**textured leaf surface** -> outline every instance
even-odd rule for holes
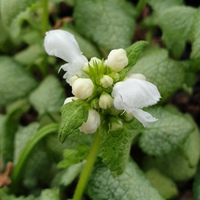
[[[171,199],[176,196],[178,195],[178,189],[175,183],[169,178],[161,173],[156,169],[149,169],[145,174],[152,184],[159,192],[161,196],[165,199]]]
[[[135,11],[131,4],[127,3],[126,1],[112,0],[95,0],[97,1],[89,0],[77,0],[75,6],[74,15],[76,26],[81,34],[92,40],[99,45],[99,47],[109,50],[116,48],[125,48],[131,44],[131,39],[133,35],[135,23],[134,16]]]
[[[28,126],[26,127],[20,127],[17,132],[15,138],[15,143],[14,160],[14,164],[16,164],[21,153],[22,153],[23,149],[26,145],[26,144],[33,136],[37,131],[39,127],[39,123],[33,123]]]
[[[181,6],[177,6],[170,9],[168,9],[162,13],[159,17],[159,22],[158,22],[163,32],[163,34],[162,38],[165,43],[167,47],[173,54],[176,58],[180,57],[182,53],[185,48],[185,45],[191,31],[192,26],[194,22],[194,15],[196,11],[196,10],[190,7]]]
[[[62,106],[61,111],[61,122],[59,130],[58,137],[60,142],[63,143],[69,135],[77,131],[79,127],[84,123],[82,122],[86,122],[88,117],[88,113],[89,107],[85,102],[80,100],[77,100],[66,104]]]
[[[102,159],[105,164],[109,167],[113,174],[117,174],[117,175],[121,174],[124,170],[129,157],[130,149],[133,138],[137,135],[137,133],[132,126],[131,128],[130,125],[124,122],[122,127],[116,130],[111,130],[107,132],[105,132],[103,136],[103,140],[101,146]]]
[[[57,188],[54,188],[50,189],[46,189],[42,191],[40,198],[40,200],[60,200],[59,189]]]
[[[199,38],[200,32],[200,9],[198,9],[194,17],[194,23],[195,21],[192,31],[192,50],[191,55],[190,55],[192,59],[198,59],[196,58],[200,59],[200,36]]]
[[[61,85],[57,78],[51,75],[44,80],[43,81],[36,90],[33,91],[30,96],[30,101],[31,103],[39,113],[41,115],[47,113],[51,113],[60,112],[60,107],[61,107],[63,103],[65,98],[65,94],[64,90]]]
[[[129,162],[126,167],[124,173],[119,176],[113,176],[109,169],[102,165],[97,166],[94,170],[88,185],[88,192],[89,196],[93,199],[104,200],[128,200],[132,199],[147,200],[163,200],[163,198],[159,195],[157,191],[150,183],[139,168],[133,162]]]
[[[144,129],[143,129],[139,142],[140,147],[141,147],[144,152],[150,155],[160,156],[161,155],[166,154],[180,146],[188,136],[194,128],[193,124],[184,117],[181,113],[175,114],[171,112],[164,108],[158,107],[156,108],[148,109],[148,110],[152,115],[158,119],[158,121],[150,124],[148,128]]]
[[[199,132],[197,128],[195,128],[195,130],[191,132],[185,142],[180,147],[166,155],[157,157],[147,157],[144,163],[144,167],[147,168],[151,167],[150,168],[154,167],[158,168],[161,172],[176,181],[184,181],[190,179],[195,174],[200,154],[200,136]],[[188,116],[188,121],[192,121],[193,120],[189,117]]]
[[[22,66],[17,63],[12,59],[9,57],[0,57],[0,97],[1,95],[0,102],[0,106],[2,106],[10,103],[15,100],[25,96],[30,93],[31,90],[36,87],[36,82],[31,76],[31,75],[26,72],[22,67]]]
[[[157,86],[160,93],[161,93],[162,99],[163,100],[164,100],[173,94],[177,89],[181,88],[182,84],[184,81],[184,73],[183,66],[178,62],[168,58],[168,53],[166,50],[157,48],[149,48],[142,52],[143,53],[134,66],[129,72],[130,73],[140,73],[145,75],[148,81],[152,82],[153,83]]]
[[[26,10],[27,8],[31,7],[34,3],[38,1],[39,0],[20,0],[20,4],[18,0],[9,0],[9,4],[7,0],[1,0],[0,3],[1,12],[3,21],[7,26],[11,24],[14,19],[22,12]]]

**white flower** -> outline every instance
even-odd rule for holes
[[[112,95],[114,99],[114,107],[119,110],[124,110],[128,113],[130,113],[142,123],[144,127],[148,127],[148,122],[153,122],[157,121],[157,119],[147,112],[143,111],[141,108],[156,104],[159,100],[161,97],[159,92],[156,86],[153,84],[147,81],[135,78],[127,78],[125,81],[116,83],[113,88]]]
[[[83,123],[81,127],[79,129],[80,131],[85,133],[88,134],[95,133],[98,128],[100,125],[100,117],[99,113],[95,110],[94,109],[90,109],[89,112],[87,121]]]
[[[51,55],[58,57],[69,63],[62,65],[60,69],[62,69],[67,72],[64,76],[64,77],[68,83],[69,83],[70,78],[76,75],[80,76],[84,76],[84,72],[82,70],[83,67],[86,62],[88,62],[87,57],[83,56],[80,50],[79,46],[77,42],[72,34],[66,31],[60,30],[54,30],[47,32],[45,37],[44,44],[45,49],[48,54]]]
[[[64,104],[66,104],[72,102],[74,100],[78,100],[78,98],[76,97],[69,97],[65,99]]]
[[[117,71],[118,72],[122,70],[128,63],[128,56],[127,58],[126,51],[123,49],[115,49],[110,52],[106,61],[106,63],[113,71]]]
[[[75,80],[72,85],[72,94],[73,94],[80,99],[84,100],[85,99],[86,99],[92,95],[94,87],[94,85],[91,79],[87,78],[79,78]]]

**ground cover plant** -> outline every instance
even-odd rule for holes
[[[134,0],[20,0],[0,0],[0,109],[0,200],[62,200],[66,199],[103,200],[161,200],[165,199],[182,200],[200,200],[200,136],[199,132],[200,120],[200,83],[199,79],[200,61],[200,10],[198,1],[170,0]]]

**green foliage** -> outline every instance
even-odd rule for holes
[[[200,198],[200,163],[198,166],[198,169],[196,173],[194,182],[193,186],[194,200],[199,200]]]
[[[159,195],[157,191],[150,183],[143,173],[139,168],[134,162],[130,161],[131,162],[128,162],[125,170],[122,175],[117,176],[113,176],[111,172],[103,165],[97,165],[94,170],[91,179],[90,179],[87,191],[89,195],[92,199],[105,200],[103,199],[110,200],[123,200],[134,199],[147,200],[145,199],[154,200],[163,200],[163,198]]]
[[[152,115],[158,119],[158,121],[154,123],[150,124],[148,128],[142,130],[142,132],[141,136],[139,140],[139,144],[142,150],[146,153],[150,155],[160,156],[166,154],[175,149],[183,143],[189,135],[194,128],[194,124],[189,121],[188,121],[187,117],[178,112],[179,113],[170,112],[170,110],[166,108],[161,107],[157,107],[153,109],[148,109],[148,110]]]
[[[133,138],[138,134],[135,129],[136,129],[136,123],[137,122],[133,121],[129,124],[125,122],[120,122],[124,124],[120,128],[120,124],[119,123],[119,128],[112,130],[112,129],[107,132],[105,131],[103,135],[103,140],[101,146],[101,154],[102,160],[109,168],[112,172],[112,173],[116,175],[120,175],[124,170],[129,157],[130,148],[132,143]]]
[[[54,200],[60,200],[59,189],[57,188],[53,188],[51,189],[46,189],[42,191],[40,198],[40,200],[51,200],[49,199]]]
[[[0,107],[4,106],[20,98],[24,97],[29,94],[31,90],[33,90],[36,86],[36,82],[33,78],[20,64],[16,62],[10,57],[5,56],[1,56],[0,59],[0,97],[1,95],[0,102]]]
[[[169,97],[177,90],[181,88],[184,81],[184,69],[182,63],[176,61],[169,58],[168,57],[168,52],[164,49],[163,49],[152,47],[148,48],[146,48],[137,62],[134,66],[129,72],[130,74],[133,73],[140,73],[145,75],[148,81],[152,82],[153,83],[157,86],[160,93],[163,101],[167,99]]]
[[[176,196],[178,195],[178,189],[176,185],[172,180],[161,173],[156,169],[149,169],[145,174],[148,179],[149,179],[153,186],[157,189],[161,196],[165,199],[171,199]]]
[[[100,48],[104,48],[106,50],[110,50],[116,48],[125,48],[131,44],[132,33],[134,29],[135,23],[134,17],[135,11],[131,4],[125,1],[113,0],[96,0],[98,1],[88,0],[83,1],[81,0],[76,1],[74,15],[76,26],[81,34],[95,42]]]
[[[199,131],[195,126],[195,128],[189,135],[183,144],[178,147],[174,150],[167,154],[162,156],[153,157],[150,156],[145,158],[144,165],[145,168],[150,168],[154,167],[158,169],[164,174],[176,181],[183,181],[187,180],[193,176],[194,176],[195,172],[196,172],[200,154],[200,138]],[[194,123],[192,119],[188,116],[187,119],[192,123]]]
[[[37,88],[31,93],[30,97],[30,101],[32,105],[33,105],[40,115],[42,115],[46,113],[55,113],[60,111],[60,108],[64,101],[65,97],[64,93],[64,89],[62,88],[60,83],[57,79],[57,78],[51,75],[50,75],[44,79],[41,83],[38,88]]]
[[[61,114],[62,113],[60,126],[58,134],[59,141],[62,143],[65,141],[68,136],[79,130],[78,130],[81,125],[87,120],[88,116],[89,105],[85,103],[86,102],[79,100],[75,100],[77,101],[73,101],[62,106],[61,110]]]

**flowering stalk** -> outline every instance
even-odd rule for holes
[[[91,173],[93,166],[97,157],[101,141],[100,128],[99,128],[95,134],[95,136],[94,140],[90,149],[90,151],[87,158],[86,163],[82,172],[80,176],[78,184],[75,190],[74,197],[73,195],[73,200],[80,200],[82,196],[88,182],[89,177]]]

